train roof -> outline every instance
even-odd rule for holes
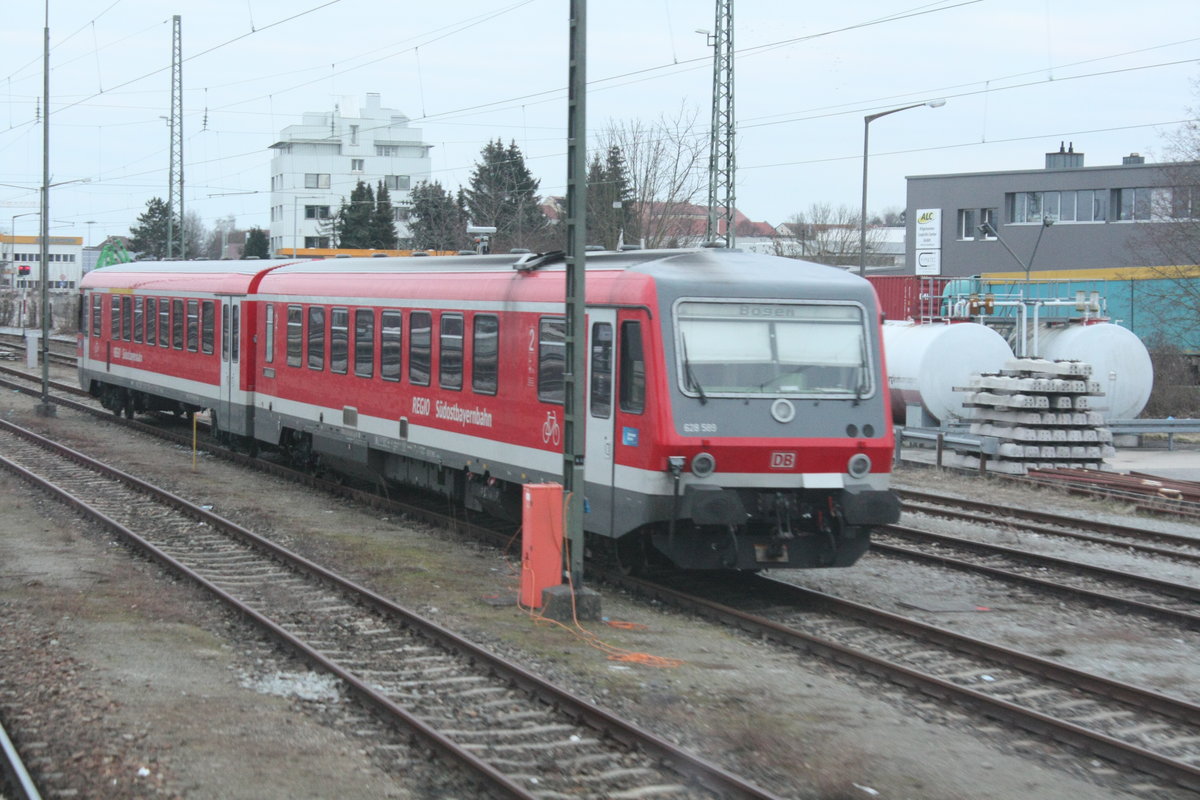
[[[292,260],[200,260],[196,261],[141,261],[113,265],[92,270],[85,275],[79,285],[84,289],[137,289],[145,291],[206,291],[220,293],[245,293],[266,272],[284,265],[296,263]]]
[[[414,298],[448,292],[452,295],[507,294],[504,286],[522,285],[526,299],[561,297],[565,255],[557,251],[543,254],[508,254],[414,257],[342,258],[311,260],[275,260],[136,262],[97,269],[85,275],[81,287],[171,292],[190,291],[237,294],[261,292],[272,294],[386,296],[397,291],[383,276],[420,278],[406,283],[405,290]],[[589,281],[588,302],[646,302],[649,283],[671,296],[790,297],[853,299],[873,305],[874,291],[866,280],[844,269],[800,260],[720,248],[588,252],[585,261],[588,273],[607,278]],[[541,276],[550,280],[524,280]]]

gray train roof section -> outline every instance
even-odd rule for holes
[[[874,306],[874,291],[865,280],[843,269],[790,258],[754,254],[720,248],[613,251],[587,253],[585,263],[588,271],[623,270],[645,274],[671,286],[672,292],[677,295],[691,291],[699,295],[711,295],[722,289],[735,296],[793,297],[802,286],[804,297],[835,299],[857,299]],[[272,270],[271,275],[350,273],[359,274],[511,272],[562,272],[565,268],[563,253],[555,252],[544,254],[492,254],[486,255],[334,259],[297,262]]]
[[[186,261],[137,261],[111,265],[92,270],[87,273],[122,273],[137,274],[175,272],[182,274],[231,274],[254,275],[266,269],[296,263],[292,259],[276,260],[208,260]]]

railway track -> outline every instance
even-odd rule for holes
[[[49,357],[51,364],[72,368],[77,366],[76,345],[72,342],[68,342],[51,338],[49,352]],[[26,342],[24,336],[16,334],[0,333],[0,353],[7,353],[10,359],[24,361],[26,356]]]
[[[1042,511],[1032,511],[1000,506],[979,501],[910,490],[896,490],[902,499],[905,511],[985,525],[1018,524],[1022,530],[1043,535],[1075,540],[1188,562],[1200,562],[1200,534],[1192,536],[1100,521],[1088,521],[1086,530],[1082,529],[1079,518]]]
[[[904,617],[770,578],[751,576],[697,586],[686,580],[649,581],[607,573],[606,578],[634,592],[874,676],[907,686],[942,702],[952,701],[995,719],[1153,776],[1174,787],[1200,792],[1200,705],[1070,668],[1054,662]]]
[[[1135,743],[1132,749],[1123,746],[1120,742],[1127,738],[1126,734],[1120,733],[1121,728],[1105,728],[1111,720],[1136,719],[1136,717],[1125,713],[1128,709],[1122,706],[1106,710],[1101,708],[1096,712],[1104,724],[1096,726],[1102,729],[1100,740],[1087,736],[1075,739],[1077,732],[1053,733],[1054,737],[1073,744],[1079,748],[1119,763],[1129,765],[1180,786],[1197,787],[1194,782],[1195,760],[1189,757],[1183,761],[1184,769],[1176,775],[1176,766],[1172,766],[1169,762],[1178,760],[1166,755],[1167,765],[1138,765],[1137,761],[1144,756],[1137,753],[1137,736],[1133,736]],[[962,670],[955,669],[948,677],[936,670],[930,670],[935,678],[944,682],[955,683],[957,675],[961,672],[969,677],[965,680],[967,689],[986,694],[988,690],[1005,690],[1024,691],[1023,678],[1015,678],[1001,671],[994,652],[974,668],[966,667]],[[870,666],[874,663],[869,659],[859,668],[876,675],[888,674],[889,679],[896,680],[907,685],[921,685],[921,690],[933,696],[943,699],[953,696],[958,701],[977,709],[982,709],[985,714],[1003,717],[1009,713],[1020,714],[1020,712],[1011,712],[1004,708],[1004,702],[997,703],[990,700],[983,700],[970,693],[963,695],[956,689],[949,688],[937,683],[924,683],[923,679],[910,677],[902,670],[895,673],[889,673],[890,667],[882,666]],[[1128,705],[1136,706],[1140,704],[1149,709],[1156,709],[1160,696],[1128,685],[1120,684],[1124,689],[1116,690],[1114,703],[1124,702]],[[857,655],[848,655],[835,648],[826,650],[826,645],[814,643],[804,645],[805,650],[818,653],[840,663],[857,662]],[[1015,724],[1042,735],[1048,735],[1049,731],[1057,730],[1054,724],[1043,720],[1025,717],[1023,721],[1014,721]],[[373,504],[394,507],[389,503],[362,493],[357,493],[342,487],[333,486],[310,478],[305,478],[311,482]],[[1125,730],[1137,731],[1144,728],[1153,739],[1154,731],[1161,730],[1158,726],[1159,722],[1144,719],[1142,723],[1132,722]],[[1060,686],[1053,691],[1066,692],[1070,690],[1061,687],[1075,685],[1070,682],[1083,680],[1069,675],[1065,678],[1061,677],[1055,679]],[[903,641],[896,639],[897,634],[893,633],[893,647],[901,653],[906,649]],[[1036,700],[1045,687],[1039,689],[1035,683],[1029,683],[1031,696]],[[108,416],[106,412],[98,409],[93,405],[89,408],[80,408],[93,413]],[[1076,727],[1089,727],[1078,723],[1079,714],[1073,717],[1068,713],[1064,713],[1069,719],[1064,721],[1070,722],[1074,718]],[[845,601],[822,597],[820,604],[840,603]],[[1116,735],[1108,737],[1117,739],[1118,743],[1115,745],[1103,738],[1115,729]],[[1178,712],[1162,711],[1156,710],[1155,713],[1162,713],[1171,718],[1177,718]],[[455,520],[450,523],[453,527],[464,528],[462,520]],[[1140,532],[1136,529],[1126,529],[1124,535],[1133,536]],[[839,622],[829,622],[830,629],[836,632],[839,628]],[[268,471],[291,472],[285,469],[267,466]],[[1183,606],[1194,605],[1194,600],[1183,599]],[[1043,575],[1042,567],[1033,567],[1033,571]],[[737,620],[734,624],[745,627],[747,623]],[[918,625],[922,624],[908,620],[905,625]],[[1147,698],[1154,698],[1154,704],[1147,705]],[[830,636],[829,640],[836,644],[836,636]],[[995,679],[990,681],[983,678],[984,674]],[[1177,740],[1186,740],[1187,736],[1182,734]],[[1039,660],[1031,656],[1021,656],[1035,661]],[[135,422],[135,427],[149,427]],[[1094,578],[1106,583],[1108,578]],[[914,647],[910,636],[908,648]],[[1192,709],[1183,713],[1196,713],[1193,706]],[[1032,704],[1041,709],[1040,701]],[[173,434],[181,440],[189,437],[182,437],[178,434]],[[1144,611],[1138,608],[1139,613],[1158,613]],[[724,611],[713,613],[720,617]],[[71,401],[64,401],[71,405],[78,405]],[[424,515],[429,519],[438,515]],[[810,608],[806,608],[804,614],[810,613]],[[1048,700],[1051,706],[1057,701]],[[889,658],[879,656],[884,662]],[[1072,671],[1057,667],[1067,673]],[[807,602],[811,603],[815,602],[811,597]],[[944,635],[955,636],[947,632],[943,632]],[[1072,673],[1077,677],[1084,673]],[[155,429],[156,436],[162,432]],[[914,645],[919,650],[923,648],[919,645]],[[886,549],[886,542],[884,546],[876,549]],[[122,420],[113,420],[124,424]],[[1135,595],[1141,590],[1134,590]],[[952,649],[961,647],[957,644]],[[1123,572],[1121,578],[1127,577]],[[234,458],[245,458],[235,455]],[[887,612],[872,612],[881,614]],[[761,635],[775,635],[765,633]],[[954,663],[947,660],[947,664]]]
[[[92,517],[163,565],[209,591],[313,665],[338,677],[358,700],[389,723],[417,733],[426,744],[470,773],[491,794],[522,798],[635,796],[644,798],[727,797],[765,798],[773,796],[743,779],[550,684],[534,674],[497,657],[433,623],[195,505],[9,423],[1,423],[0,440],[4,467]]]
[[[1200,628],[1200,589],[1191,585],[1172,582],[1031,552],[897,525],[883,527],[873,538],[871,548],[874,553],[890,557],[919,561],[953,569],[984,574],[991,577],[1100,604],[1123,611],[1142,614],[1194,629]]]

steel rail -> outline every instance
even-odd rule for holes
[[[953,506],[959,509],[969,509],[990,517],[997,523],[1003,522],[999,517],[1015,518],[1023,521],[1029,520],[1050,525],[1058,525],[1074,529],[1081,527],[1079,518],[1050,512],[1018,509],[977,500],[949,496],[907,489],[895,489],[907,506],[910,501],[940,506]],[[1147,538],[1183,546],[1200,547],[1200,535],[1196,536],[1151,530],[1109,522],[1087,521],[1087,528],[1096,532],[1133,538]],[[1050,527],[1046,532],[1055,535],[1072,535]],[[927,511],[922,505],[918,510]],[[1106,542],[1111,541],[1101,539],[1097,541]]]
[[[1161,619],[1191,628],[1200,628],[1200,615],[1080,587],[1076,587],[999,568],[876,541],[872,541],[871,549],[878,553],[914,560],[918,560],[961,571],[978,573],[1009,582],[1023,584],[1044,590],[1076,598],[1082,598],[1127,611]],[[1122,579],[1130,577],[1124,573],[1115,573]],[[1081,566],[1072,562],[1065,562],[1073,568]],[[1182,584],[1169,584],[1174,587]]]
[[[1050,526],[1022,520],[1020,523],[1022,531],[1075,540],[1185,561],[1200,563],[1200,552],[1189,552],[1129,541],[1109,538],[1076,531],[1063,530]],[[942,505],[913,502],[906,502],[903,507],[905,511],[920,513],[929,516],[973,522],[983,524],[1000,525],[1013,524],[1014,520],[993,517],[977,512],[952,509]],[[1200,547],[1200,539],[1193,539],[1189,546]],[[1189,537],[1178,537],[1185,540]]]
[[[1200,790],[1200,768],[1049,715],[893,662],[708,599],[678,591],[657,583],[609,573],[607,577],[628,588],[683,609],[692,611],[797,649],[917,690],[940,699],[950,699],[1039,735],[1047,735],[1061,742],[1140,770],[1194,791]],[[958,635],[937,628],[939,638]],[[1136,687],[1124,687],[1136,695],[1147,694]],[[1156,696],[1156,703],[1173,702],[1171,698]],[[1178,713],[1190,713],[1182,704]],[[872,615],[876,610],[861,606]],[[1037,658],[1021,653],[1026,660]],[[1070,669],[1055,665],[1060,671]]]
[[[597,706],[484,649],[445,628],[261,536],[154,485],[2,419],[0,427],[32,441],[45,448],[98,471],[264,551],[272,557],[350,593],[366,605],[400,619],[404,624],[488,667],[489,671],[546,701],[573,718],[629,746],[643,749],[685,777],[727,797],[777,800],[776,796],[736,775],[614,715]],[[497,788],[509,796],[531,800],[536,797],[402,708],[341,666],[126,527],[45,480],[0,456],[0,464],[85,514],[97,520],[171,570],[185,576],[267,630],[281,642],[301,653],[307,660],[344,680],[362,700],[424,736],[435,748],[487,778]]]

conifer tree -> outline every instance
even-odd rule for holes
[[[477,164],[471,176],[469,187],[465,191],[465,205],[471,224],[497,227],[497,232],[492,237],[492,252],[504,252],[512,248],[527,247],[535,250],[547,240],[548,219],[541,208],[537,191],[540,181],[532,177],[519,147],[513,142],[506,148],[499,139],[486,145],[481,152],[482,162]]]

